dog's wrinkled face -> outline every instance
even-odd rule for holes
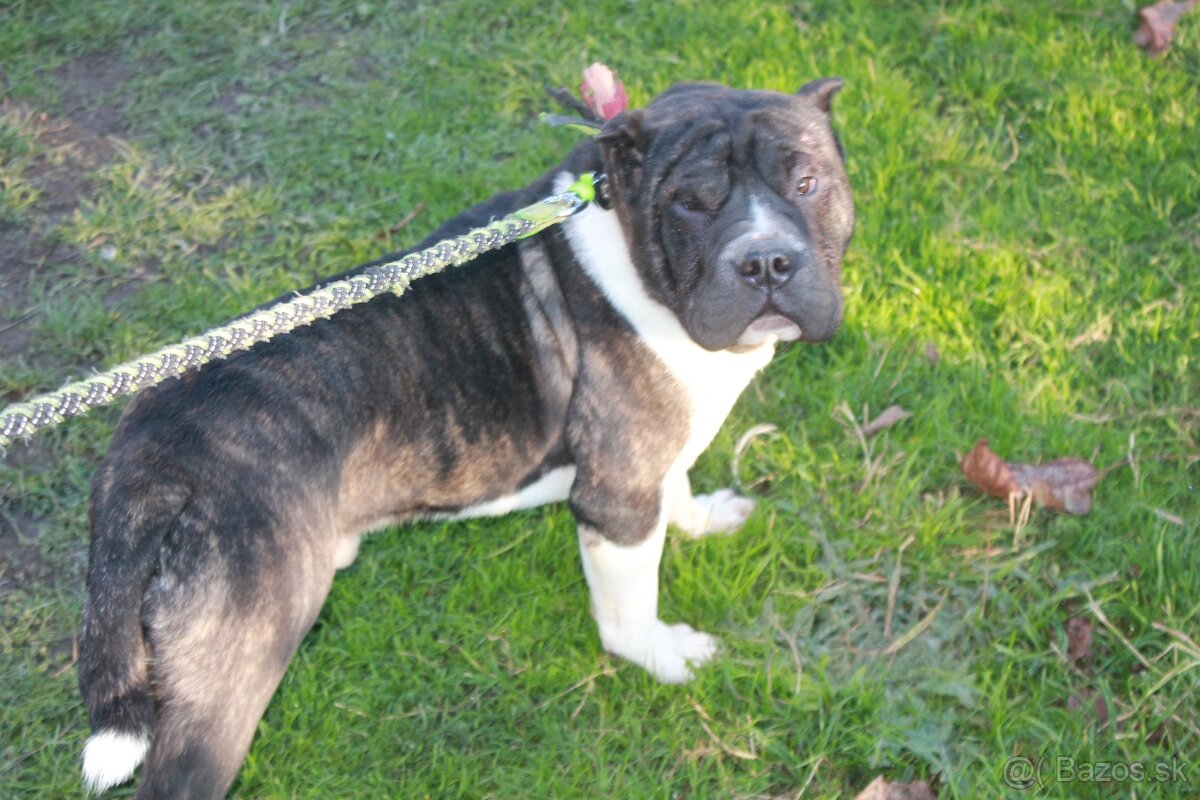
[[[613,205],[629,238],[634,258],[651,294],[675,312],[690,337],[709,350],[754,346],[772,335],[784,340],[824,341],[831,337],[841,320],[840,264],[854,226],[854,209],[839,144],[830,125],[830,100],[842,83],[835,78],[810,82],[794,96],[762,91],[740,91],[707,84],[685,84],[660,95],[646,108],[625,113],[611,121],[600,135]]]

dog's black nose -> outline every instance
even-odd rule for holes
[[[743,280],[758,289],[779,287],[787,283],[794,273],[797,259],[795,254],[773,249],[771,250],[759,250],[749,252],[739,266],[739,272]]]

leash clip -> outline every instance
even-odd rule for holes
[[[602,210],[612,210],[612,205],[611,196],[607,176],[605,173],[596,173],[594,179],[595,202]]]
[[[573,207],[568,211],[567,216],[571,216],[581,211],[593,202],[604,210],[612,210],[611,199],[608,188],[608,180],[605,173],[584,173],[569,187],[560,195],[559,199],[572,203]]]

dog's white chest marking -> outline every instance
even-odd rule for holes
[[[769,362],[773,354],[774,337],[748,352],[709,351],[700,346],[688,335],[675,315],[647,294],[633,264],[617,214],[592,204],[564,224],[565,234],[582,266],[612,304],[630,323],[688,394],[691,402],[690,436],[671,471],[676,475],[687,470],[713,439],[741,393],[756,373]],[[563,173],[555,184],[561,192],[575,179]]]

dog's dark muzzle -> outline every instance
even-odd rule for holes
[[[742,280],[753,288],[769,292],[780,289],[790,281],[797,271],[806,268],[806,253],[770,243],[766,246],[755,246],[741,259],[737,269]]]
[[[725,247],[720,257],[692,298],[689,329],[695,339],[710,350],[737,345],[754,345],[771,335],[786,341],[822,342],[831,338],[840,323],[842,312],[841,294],[836,276],[823,267],[806,240],[798,233],[792,234],[742,235]]]
[[[813,268],[812,257],[807,247],[783,238],[753,239],[727,257],[743,282],[754,289],[772,294],[783,289],[796,275],[810,272]]]

